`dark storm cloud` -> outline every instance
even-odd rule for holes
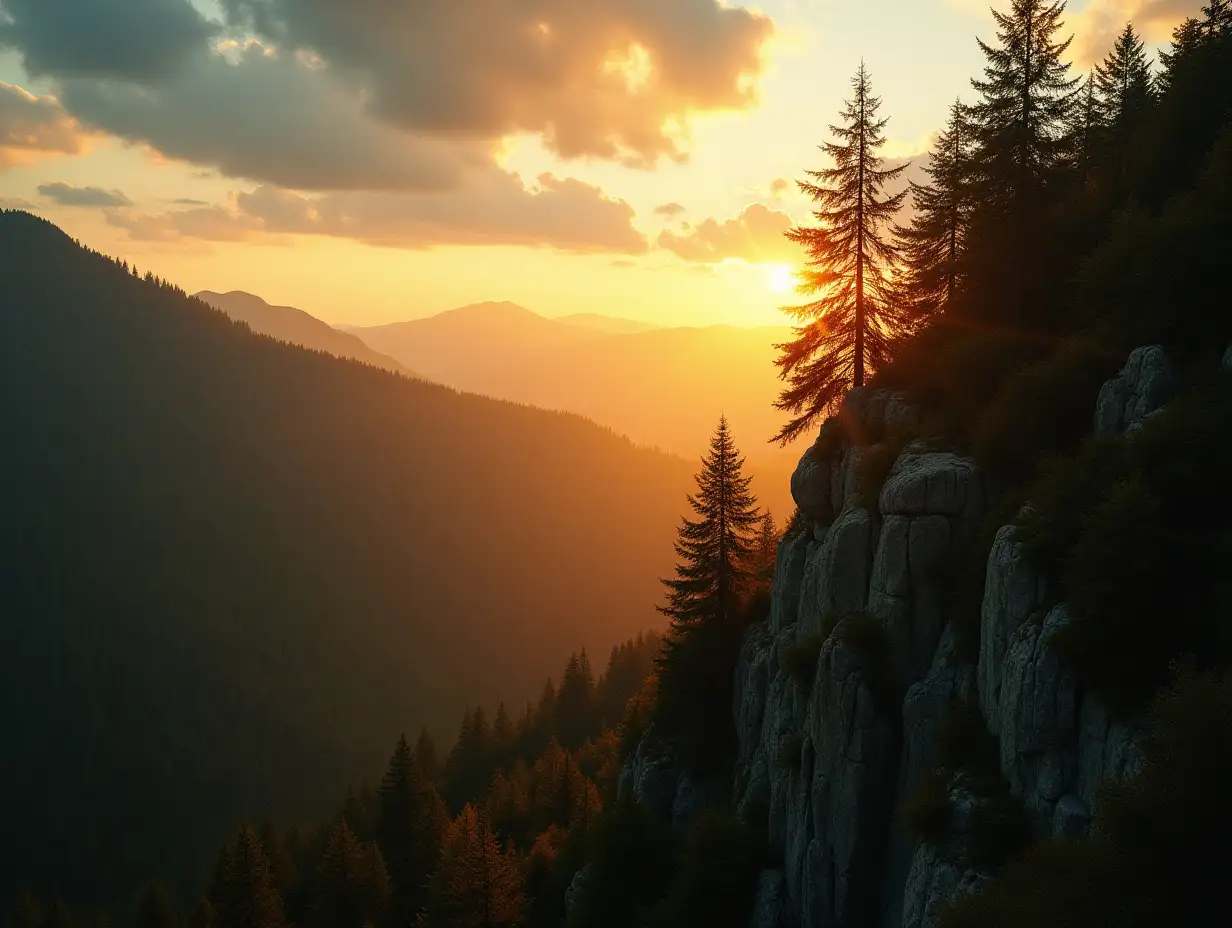
[[[141,80],[157,79],[174,73],[184,61],[205,52],[207,40],[216,29],[186,0],[0,0],[0,38],[0,46],[15,49],[21,54],[25,70],[32,76],[118,76]]]

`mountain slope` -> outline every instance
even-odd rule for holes
[[[472,304],[425,318],[373,327],[347,328],[375,350],[384,353],[431,379],[463,389],[472,389],[471,384],[484,378],[487,371],[504,366],[510,358],[534,358],[544,353],[572,347],[605,336],[603,332],[590,327],[567,324],[548,319],[515,304],[507,302]]]
[[[744,327],[726,326],[667,328],[622,334],[594,331],[591,338],[570,334],[563,320],[549,320],[509,304],[483,304],[408,323],[352,330],[372,345],[440,382],[460,389],[547,408],[579,413],[631,437],[634,441],[693,459],[703,452],[719,416],[726,413],[739,447],[747,454],[760,496],[783,519],[793,508],[787,492],[789,476],[799,456],[799,449],[781,450],[766,443],[782,424],[782,415],[772,407],[781,387],[774,364],[776,344],[790,339],[789,327]]]
[[[409,370],[394,359],[373,350],[356,336],[339,330],[301,310],[288,306],[274,306],[257,296],[241,291],[222,293],[202,290],[194,296],[237,321],[245,323],[255,332],[267,335],[288,343],[342,357],[356,360],[398,373],[414,376]]]
[[[303,820],[330,809],[340,783],[377,772],[399,731],[425,725],[452,732],[464,700],[531,696],[561,654],[581,645],[603,649],[652,623],[692,467],[682,460],[642,450],[585,420],[465,395],[261,337],[173,288],[137,279],[28,213],[0,213],[0,510],[0,649],[8,665],[0,680],[0,716],[7,756],[1,814],[14,840],[0,852],[0,895],[23,883],[85,901],[132,892],[134,880],[156,871],[199,886],[224,830],[241,815]]]

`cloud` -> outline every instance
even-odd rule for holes
[[[21,198],[0,197],[0,209],[7,210],[15,210],[32,211],[36,209],[35,205]]]
[[[1165,42],[1170,39],[1173,28],[1189,16],[1198,17],[1206,0],[1093,0],[1088,7],[1070,17],[1070,24],[1075,36],[1071,49],[1078,65],[1086,68],[1104,59],[1127,22],[1133,22],[1137,32],[1150,42]]]
[[[686,210],[684,206],[675,202],[668,202],[655,207],[653,214],[668,217],[673,217],[684,213]]]
[[[132,205],[131,201],[120,190],[107,190],[94,186],[76,187],[64,181],[41,185],[37,188],[40,195],[52,200],[61,206],[80,207],[118,207]]]
[[[768,189],[772,197],[777,199],[782,197],[791,187],[791,182],[783,178],[775,178],[770,184]]]
[[[515,4],[504,0],[419,0],[401,3],[378,0],[223,0],[233,27],[249,29],[279,47],[308,52],[362,88],[378,115],[408,130],[451,137],[492,139],[521,132],[541,135],[550,150],[565,157],[591,155],[648,167],[664,156],[682,159],[688,116],[697,111],[749,108],[755,101],[755,79],[762,72],[762,49],[774,30],[766,15],[716,0],[523,0]]]
[[[7,21],[0,20],[0,46],[19,50],[25,71],[32,76],[117,76],[142,80],[156,79],[174,73],[187,60],[206,51],[206,39],[217,29],[186,0],[0,0],[0,7],[7,16]]]
[[[64,110],[57,100],[51,97],[36,97],[18,86],[0,81],[0,169],[41,156],[80,153],[85,149],[85,139],[80,127]]]
[[[166,156],[209,166],[225,175],[309,190],[342,189],[410,190],[447,188],[459,183],[462,170],[491,160],[488,150],[482,143],[460,143],[414,137],[367,115],[357,94],[293,56],[273,54],[257,43],[232,49],[232,61],[219,54],[203,57],[174,78],[149,87],[113,79],[69,79],[63,82],[63,104],[87,125],[131,141],[145,143]]]
[[[730,258],[737,258],[752,262],[797,264],[803,256],[798,246],[788,241],[783,234],[794,225],[788,215],[759,204],[754,204],[747,207],[737,218],[721,221],[711,218],[678,234],[668,231],[661,233],[657,241],[658,246],[668,250],[688,261],[707,263],[717,263]]]
[[[139,239],[166,241],[193,238],[217,241],[248,240],[271,235],[318,235],[345,238],[379,246],[422,249],[445,245],[516,245],[553,248],[564,252],[641,254],[649,249],[646,240],[632,225],[633,211],[626,202],[606,198],[596,186],[543,174],[534,186],[526,187],[517,176],[494,169],[461,189],[432,192],[385,193],[372,191],[341,191],[312,195],[267,185],[236,195],[231,205],[169,211],[160,215],[142,215],[126,210],[108,211],[108,222]]]

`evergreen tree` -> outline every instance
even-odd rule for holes
[[[1084,80],[1076,98],[1077,102],[1072,114],[1071,143],[1071,155],[1074,168],[1081,182],[1088,183],[1093,179],[1097,164],[1097,152],[1106,122],[1103,104],[1098,93],[1095,72],[1090,72]]]
[[[1078,78],[1069,77],[1069,63],[1063,60],[1071,39],[1059,40],[1065,3],[1040,0],[1013,0],[1009,13],[993,12],[997,26],[997,43],[978,42],[987,60],[984,79],[971,81],[980,97],[971,109],[975,146],[973,165],[974,192],[980,203],[978,239],[983,243],[979,261],[986,287],[981,306],[1009,305],[1014,323],[1023,324],[1026,306],[1039,297],[1029,283],[1042,277],[1040,243],[1045,237],[1044,218],[1055,187],[1066,165]]]
[[[268,819],[263,823],[260,833],[260,840],[269,862],[275,885],[284,901],[288,902],[298,882],[298,875],[296,866],[283,835]]]
[[[1204,20],[1202,26],[1207,36],[1221,36],[1232,33],[1232,0],[1210,0],[1202,9]]]
[[[516,860],[502,851],[486,819],[474,806],[467,804],[458,817],[447,827],[440,864],[429,885],[428,904],[420,923],[427,928],[513,928],[520,923],[524,906],[521,877]]]
[[[760,517],[754,496],[749,489],[750,479],[742,475],[743,462],[733,442],[725,418],[720,420],[701,472],[697,476],[698,492],[686,498],[699,519],[682,518],[675,547],[680,560],[674,578],[662,580],[667,589],[667,604],[657,608],[672,620],[658,663],[659,693],[654,712],[655,725],[679,739],[689,764],[697,771],[721,758],[734,736],[729,712],[731,671],[745,624],[745,599],[750,587],[749,568]]]
[[[1204,34],[1203,23],[1189,16],[1173,30],[1170,49],[1159,54],[1161,69],[1157,82],[1161,91],[1166,92],[1171,86],[1177,65],[1191,54],[1201,45]]]
[[[725,417],[721,417],[711,441],[708,455],[702,459],[702,471],[696,475],[697,493],[686,497],[687,503],[699,519],[682,518],[674,548],[679,560],[676,569],[676,576],[662,581],[668,592],[667,604],[659,607],[659,611],[670,618],[676,631],[701,623],[731,624],[736,618],[747,578],[747,568],[753,548],[754,533],[760,520],[756,498],[750,490],[751,478],[743,475],[744,460],[736,448]]]
[[[958,100],[951,107],[949,121],[930,153],[926,172],[930,180],[925,185],[912,181],[910,186],[914,215],[911,226],[897,228],[904,265],[901,287],[905,299],[911,306],[913,320],[923,320],[951,306],[960,285],[960,262],[971,213],[970,178],[971,135],[966,109]]]
[[[1111,51],[1102,63],[1095,66],[1095,78],[1098,94],[1109,131],[1112,150],[1119,153],[1120,147],[1128,143],[1131,131],[1153,100],[1153,81],[1143,42],[1129,23],[1125,28]]]
[[[282,900],[275,886],[269,863],[256,831],[249,824],[243,824],[234,842],[223,850],[212,887],[210,901],[215,913],[215,928],[287,928]]]
[[[888,360],[891,341],[902,331],[907,320],[894,306],[889,275],[900,259],[895,245],[882,234],[900,208],[908,192],[883,196],[883,187],[898,177],[907,166],[885,169],[879,152],[885,142],[883,131],[889,120],[876,118],[882,100],[873,95],[868,72],[862,63],[852,82],[853,96],[842,111],[843,125],[829,127],[838,140],[824,143],[822,150],[835,162],[833,167],[805,173],[813,180],[798,182],[798,187],[814,201],[819,226],[792,228],[787,238],[804,246],[809,260],[799,291],[817,297],[812,302],[784,309],[801,322],[792,341],[778,346],[780,377],[789,383],[774,405],[794,415],[775,438],[786,445],[838,405],[849,388],[864,385],[866,374]]]
[[[392,886],[391,922],[397,928],[410,924],[424,904],[424,885],[439,861],[440,843],[447,819],[442,799],[417,764],[403,735],[399,740],[379,789],[379,814],[375,831]]]
[[[439,783],[441,775],[441,764],[436,744],[425,727],[420,733],[414,749],[414,758],[426,779],[434,785]]]
[[[312,924],[318,928],[363,928],[382,924],[391,899],[391,885],[379,848],[374,843],[360,844],[343,818],[333,827],[313,880]]]
[[[554,732],[564,746],[570,749],[576,749],[595,733],[595,683],[587,652],[583,649],[580,654],[571,655],[567,663],[555,701],[555,717]]]
[[[767,584],[772,580],[777,560],[777,552],[780,536],[771,513],[767,511],[762,517],[758,533],[755,541],[753,554],[754,576],[759,583]]]
[[[172,902],[166,891],[160,884],[150,883],[144,887],[138,897],[133,922],[134,928],[175,928],[179,921]]]

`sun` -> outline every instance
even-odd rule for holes
[[[772,293],[785,293],[795,288],[798,283],[790,267],[783,265],[771,265],[767,278],[767,286]]]

